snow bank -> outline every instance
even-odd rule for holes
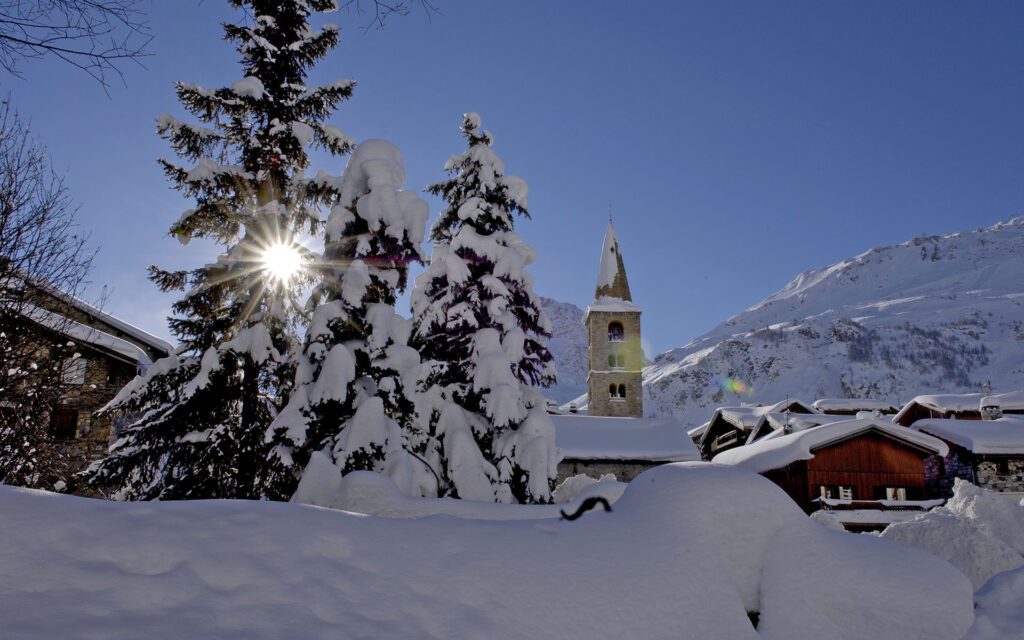
[[[977,589],[998,573],[1024,566],[1024,508],[993,492],[979,488],[958,478],[954,486],[954,496],[944,505],[907,522],[892,524],[881,533],[881,537],[922,548],[948,561],[969,577]]]
[[[976,593],[976,622],[964,640],[1024,640],[1024,567],[1019,569],[1002,573],[995,576]]]
[[[562,504],[546,505],[503,504],[446,498],[417,498],[403,494],[393,480],[380,474],[369,472],[354,472],[342,477],[335,466],[320,452],[312,456],[303,477],[291,501],[295,503],[324,507],[385,518],[412,519],[441,515],[471,520],[528,520],[560,517],[560,510],[574,513],[584,499],[591,496],[602,496],[612,503],[619,499],[625,488],[625,483],[611,482],[596,483],[581,488]]]
[[[216,638],[344,637],[349,638],[633,638],[959,640],[972,624],[972,589],[961,573],[932,555],[873,538],[829,531],[811,521],[774,484],[744,471],[700,463],[681,463],[650,469],[632,482],[610,513],[594,512],[579,520],[471,521],[448,517],[390,520],[292,504],[238,501],[115,503],[0,487],[0,602],[5,638],[89,637]],[[760,611],[760,634],[751,624],[747,611]]]

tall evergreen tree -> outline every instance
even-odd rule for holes
[[[413,400],[420,361],[418,353],[407,344],[412,322],[395,314],[396,294],[406,286],[408,268],[411,262],[422,262],[421,247],[429,208],[416,193],[401,190],[405,177],[403,161],[397,147],[383,140],[369,140],[358,145],[341,179],[339,198],[327,220],[321,285],[315,291],[310,303],[316,306],[297,371],[295,390],[287,407],[269,428],[267,438],[273,445],[269,461],[273,470],[272,496],[286,498],[292,494],[313,454],[323,453],[343,474],[363,469],[387,474],[408,494],[419,495],[437,492],[432,472],[419,455],[425,449],[425,438],[416,429]]]
[[[478,114],[466,113],[461,129],[468,142],[468,151],[449,160],[445,168],[452,177],[427,189],[443,198],[447,205],[430,232],[435,247],[427,271],[417,278],[413,299],[414,342],[424,361],[420,416],[434,444],[427,453],[441,471],[443,494],[476,500],[548,502],[557,464],[553,427],[545,411],[545,401],[535,386],[549,386],[554,380],[553,358],[540,339],[550,335],[550,326],[532,289],[532,279],[524,269],[536,256],[514,231],[513,214],[527,216],[527,183],[505,173],[504,164],[491,148],[492,137],[481,128]]]
[[[295,234],[318,228],[319,208],[334,202],[340,194],[335,180],[306,177],[311,145],[340,156],[350,151],[351,140],[323,121],[352,93],[354,82],[345,80],[321,87],[306,87],[307,71],[339,43],[339,30],[331,25],[315,31],[308,22],[312,13],[336,9],[336,0],[228,0],[250,18],[243,25],[224,24],[225,39],[234,43],[241,57],[243,80],[216,90],[183,83],[177,85],[178,100],[203,124],[190,124],[165,114],[158,119],[158,131],[191,167],[164,160],[159,161],[176,188],[196,201],[170,229],[183,243],[194,238],[212,239],[225,248],[215,262],[188,272],[169,272],[151,267],[151,279],[163,290],[187,291],[175,305],[170,325],[181,344],[176,354],[155,364],[149,372],[129,384],[107,408],[137,415],[106,457],[90,469],[90,482],[126,499],[235,497],[254,498],[263,493],[266,454],[265,431],[289,397],[298,346],[295,336],[297,283],[273,263],[296,258]]]

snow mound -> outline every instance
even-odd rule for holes
[[[203,637],[259,639],[287,637],[404,638],[633,638],[959,640],[972,624],[972,587],[957,570],[932,555],[871,537],[829,531],[810,520],[774,484],[749,472],[703,463],[681,463],[650,469],[632,482],[610,513],[592,512],[578,520],[488,521],[442,517],[390,520],[292,504],[245,501],[114,503],[0,486],[0,606],[6,638]],[[760,612],[760,628],[755,631],[747,612]]]
[[[1024,567],[1019,569],[1002,573],[995,576],[976,593],[976,622],[964,640],[1024,640]]]
[[[977,589],[996,574],[1024,566],[1024,508],[998,494],[975,486],[958,478],[954,486],[954,495],[944,506],[906,522],[892,524],[881,533],[881,537],[922,548],[948,561],[969,577]]]

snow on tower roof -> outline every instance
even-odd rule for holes
[[[917,431],[922,431],[964,448],[976,454],[1024,454],[1024,419],[1018,416],[991,420],[922,419],[915,422],[910,428]]]
[[[713,458],[712,462],[737,466],[759,473],[784,467],[796,461],[813,459],[815,449],[850,438],[861,433],[874,430],[888,436],[934,452],[942,456],[948,455],[948,446],[941,440],[918,431],[897,426],[887,420],[870,418],[841,421],[783,435],[763,439],[751,444],[724,451]]]
[[[605,299],[616,299],[622,301],[631,301],[631,296],[619,244],[611,220],[609,219],[604,238],[595,297],[595,302]]]
[[[571,415],[551,415],[556,431],[556,444],[566,459],[599,460],[638,460],[662,462],[697,461],[701,459],[700,453],[687,435],[685,427],[682,422],[672,418],[626,418]]]

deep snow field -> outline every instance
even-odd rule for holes
[[[1013,638],[1024,624],[1024,570],[999,574],[979,592],[976,624],[972,581],[946,561],[919,549],[872,536],[833,531],[805,516],[778,487],[750,472],[702,463],[682,463],[653,468],[629,484],[610,512],[594,511],[573,522],[560,520],[552,507],[502,507],[532,512],[523,519],[488,519],[463,508],[463,514],[422,516],[392,503],[390,519],[300,504],[233,501],[115,503],[0,486],[0,637],[5,639],[96,638],[605,638],[958,640],[962,638]],[[359,482],[348,493],[365,498],[373,482]],[[756,630],[747,612],[758,612]]]

